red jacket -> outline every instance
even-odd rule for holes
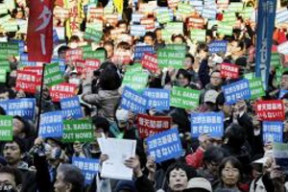
[[[186,160],[187,165],[194,167],[195,169],[199,169],[197,168],[202,167],[203,163],[204,151],[201,147],[198,147],[196,151],[194,153],[187,155],[185,159],[186,159]]]

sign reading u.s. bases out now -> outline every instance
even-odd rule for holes
[[[63,138],[63,142],[67,142],[72,143],[77,141],[80,142],[90,142],[94,140],[93,134],[93,130],[92,121],[90,120],[85,120],[87,119],[83,120],[65,120],[63,121],[64,127]]]
[[[199,106],[199,101],[200,91],[187,88],[183,88],[174,86],[172,90],[171,99],[171,104],[169,105],[176,107],[186,109],[194,109]]]

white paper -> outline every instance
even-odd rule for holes
[[[97,139],[100,149],[102,153],[108,155],[109,159],[104,162],[103,163],[101,173],[101,177],[106,178],[116,179],[123,180],[132,180],[133,174],[133,169],[129,168],[124,165],[125,160],[129,159],[131,157],[135,157],[136,149],[136,140],[131,140],[119,139],[109,138],[107,139],[103,138],[99,138],[101,139]]]

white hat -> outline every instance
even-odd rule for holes
[[[116,119],[119,121],[128,121],[128,119],[129,111],[128,111],[124,109],[120,109],[116,111]]]
[[[211,90],[213,89],[206,91],[206,93],[204,95],[204,103],[206,102],[210,102],[215,104],[216,102],[216,100],[219,94],[216,90]]]
[[[269,157],[273,157],[273,150],[270,150],[266,151],[263,157],[259,159],[252,162],[252,163],[257,164],[265,164],[267,160]]]
[[[206,179],[201,177],[196,177],[189,180],[186,190],[187,189],[196,189],[194,188],[200,189],[204,189],[210,192],[214,191],[212,189],[211,183]]]

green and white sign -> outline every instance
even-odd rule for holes
[[[13,117],[11,116],[6,115],[4,116],[1,115],[0,118],[0,141],[12,141],[13,139]]]
[[[148,76],[149,76],[146,72],[142,71],[136,72],[138,71],[127,71],[124,76],[124,78],[122,84],[123,88],[125,86],[127,86],[139,92],[144,91],[142,90],[146,87],[148,80]]]
[[[60,70],[59,63],[54,63],[46,65],[45,70],[44,80],[44,84],[50,87],[54,85],[56,85],[60,83],[64,82],[64,80]]]
[[[172,106],[185,109],[189,109],[191,110],[197,108],[199,104],[200,91],[187,88],[183,88],[174,86],[171,93],[171,101],[170,106]]]
[[[62,141],[68,143],[72,143],[77,141],[80,142],[90,142],[94,140],[93,133],[93,128],[91,120],[85,120],[64,120],[63,123],[64,123],[64,127]]]

